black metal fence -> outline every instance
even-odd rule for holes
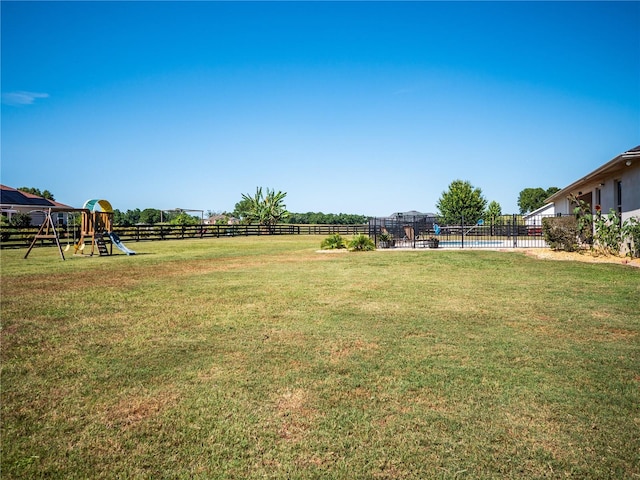
[[[482,220],[472,223],[465,222],[464,218],[460,219],[459,223],[445,223],[440,218],[432,216],[402,216],[371,219],[369,225],[369,234],[375,241],[378,246],[402,248],[539,248],[548,246],[544,239],[542,222],[543,216],[504,215],[488,220]]]
[[[347,235],[366,234],[373,238],[378,246],[413,248],[433,247],[444,248],[484,248],[547,247],[542,232],[542,216],[503,215],[488,221],[482,221],[470,224],[461,219],[457,224],[446,224],[437,217],[416,216],[372,218],[368,224],[360,225],[294,225],[282,224],[269,227],[254,225],[139,225],[128,227],[115,227],[114,231],[124,243],[133,242],[185,239],[270,235],[328,235],[336,233]],[[15,248],[28,247],[39,227],[17,228],[2,226],[0,230],[0,248]],[[80,236],[80,226],[59,226],[58,231],[60,241],[63,245],[75,243]],[[41,240],[38,245],[52,245],[56,243],[52,240]],[[382,233],[389,235],[389,241],[380,242]]]
[[[368,233],[369,225],[292,225],[282,224],[269,227],[254,225],[190,225],[186,226],[174,225],[139,225],[128,227],[114,227],[114,231],[124,243],[131,242],[204,238],[216,238],[267,235],[328,235],[336,233],[343,235],[352,235],[360,233]],[[37,233],[39,227],[29,227],[17,229],[3,225],[0,229],[0,248],[15,248],[28,247]],[[56,229],[62,245],[75,244],[80,237],[80,226],[61,226]],[[38,245],[55,245],[54,240],[41,240]]]

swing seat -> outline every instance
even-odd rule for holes
[[[64,250],[66,252],[70,250],[70,246],[72,245],[68,244],[67,245]]]

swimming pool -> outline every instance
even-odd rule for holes
[[[505,241],[474,240],[465,241],[464,242],[460,241],[439,241],[439,248],[504,248],[513,247],[513,242]]]

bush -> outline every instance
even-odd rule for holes
[[[383,232],[378,235],[378,244],[379,248],[388,248],[394,245],[394,240],[393,235],[387,232]]]
[[[575,251],[579,248],[578,242],[579,234],[578,221],[573,217],[566,216],[562,217],[555,217],[543,218],[543,233],[545,241],[549,244],[550,248],[554,250]]]
[[[375,250],[375,244],[373,240],[368,236],[363,234],[359,234],[350,241],[348,246],[351,251],[368,251]]]
[[[620,219],[616,212],[612,209],[606,217],[601,215],[598,211],[595,222],[595,228],[594,239],[597,247],[605,253],[619,255],[622,241],[622,233]]]
[[[17,228],[26,228],[31,226],[31,215],[23,213],[18,213],[13,215],[9,223],[12,227]]]
[[[13,232],[10,228],[9,230],[10,225],[8,220],[6,216],[4,215],[0,215],[0,239],[3,243],[4,242],[8,241],[11,236]]]
[[[640,257],[640,218],[636,217],[631,217],[625,221],[622,227],[622,237],[626,238],[631,244],[630,252],[629,252],[632,257]]]
[[[321,241],[321,249],[342,249],[346,248],[345,240],[343,238],[340,234],[333,234]]]

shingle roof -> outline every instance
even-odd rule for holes
[[[49,207],[54,208],[73,208],[69,206],[56,201],[46,199],[42,197],[18,190],[14,188],[3,185],[0,185],[0,204],[4,205],[21,206]]]

